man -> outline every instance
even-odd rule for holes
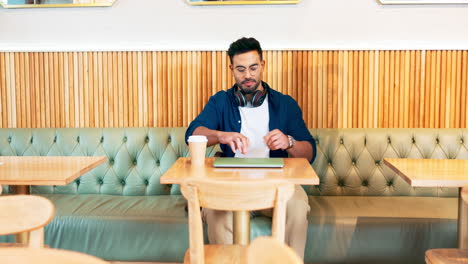
[[[226,91],[221,91],[212,96],[202,112],[189,126],[186,133],[186,141],[190,135],[205,135],[208,139],[208,145],[220,144],[225,156],[232,157],[293,157],[305,157],[311,162],[315,159],[315,142],[305,125],[300,108],[295,100],[274,90],[266,83],[261,80],[265,64],[259,42],[253,38],[241,38],[230,45],[228,52],[231,64],[230,68],[236,82],[233,87]],[[303,258],[307,234],[307,215],[310,209],[307,196],[302,186],[296,186],[295,192],[287,205],[285,242],[290,246]],[[203,216],[208,225],[208,236],[211,244],[232,244],[232,212],[203,209]]]

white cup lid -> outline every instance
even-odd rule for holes
[[[206,136],[200,135],[191,135],[193,136],[189,136],[188,141],[189,142],[206,142],[208,141]]]

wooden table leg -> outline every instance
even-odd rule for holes
[[[459,188],[459,195],[458,200],[459,204],[458,217],[458,248],[461,249],[467,249],[468,247],[468,209],[461,196],[461,195],[463,188]]]
[[[17,185],[15,186],[10,186],[13,187],[12,193],[13,192],[15,194],[25,195],[29,195],[30,193],[30,186],[28,185]]]
[[[234,244],[247,245],[249,244],[250,240],[250,215],[249,211],[234,211],[233,214],[233,234]]]
[[[10,186],[13,187],[13,188],[12,192],[15,194],[22,195],[29,195],[30,193],[30,186],[28,185],[17,185],[15,186]],[[15,239],[17,243],[20,243],[24,245],[27,245],[29,241],[29,233],[25,232],[24,233],[20,233],[15,236]]]

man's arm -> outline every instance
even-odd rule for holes
[[[279,118],[287,123],[286,128],[282,128],[285,130],[271,130],[264,139],[268,147],[272,150],[282,149],[287,151],[290,156],[307,158],[312,163],[315,158],[316,154],[316,148],[315,141],[306,126],[302,116],[302,112],[296,101],[291,96],[286,96],[282,98],[283,107],[284,111],[281,112]],[[292,136],[296,140],[294,146],[289,149],[289,140],[288,135]]]
[[[313,154],[313,149],[309,141],[295,141],[294,146],[286,150],[292,157],[301,157],[305,158],[309,161],[312,160]]]
[[[305,158],[310,161],[313,156],[313,149],[311,144],[307,141],[295,141],[293,146],[289,149],[289,139],[287,135],[286,135],[278,129],[270,131],[264,138],[265,142],[269,149],[274,150],[282,149],[287,151],[291,157],[301,157]]]
[[[227,132],[210,129],[202,126],[198,126],[193,132],[193,135],[203,135],[207,137],[208,141],[208,146],[214,145],[219,143],[226,144],[230,146],[233,152],[236,152],[236,150],[240,150],[244,154],[246,153],[249,147],[249,141],[247,137],[239,133],[235,132]]]

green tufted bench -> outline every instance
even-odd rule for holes
[[[468,152],[465,139],[467,130],[459,129],[310,129],[317,142],[317,158],[313,165],[322,182],[319,186],[305,187],[310,196],[311,208],[305,261],[312,263],[424,263],[424,250],[431,248],[456,247],[457,190],[442,188],[412,188],[382,163],[384,157],[419,158],[468,158]],[[109,260],[134,261],[182,262],[185,251],[188,247],[188,234],[187,217],[184,210],[185,200],[180,194],[179,186],[160,185],[159,179],[178,157],[187,156],[188,149],[184,141],[185,128],[80,128],[76,129],[0,129],[0,155],[77,155],[82,156],[107,155],[108,161],[66,186],[33,186],[30,192],[42,195],[52,200],[57,209],[55,218],[46,228],[46,243],[53,247],[80,251]],[[252,222],[252,237],[270,234],[270,220],[265,217],[256,217]],[[212,156],[220,149],[216,146],[208,149],[207,156]],[[11,240],[11,237],[1,237],[0,241]]]

